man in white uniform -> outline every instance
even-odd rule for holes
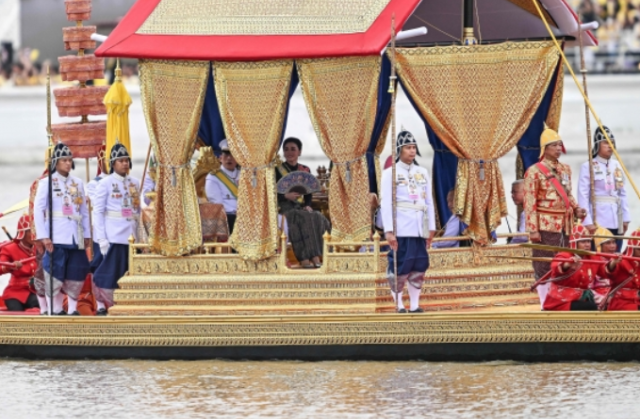
[[[612,159],[613,151],[599,127],[594,134],[594,144],[592,152],[593,162],[595,199],[594,200],[597,224],[609,230],[615,235],[625,235],[631,220],[623,171],[620,164],[617,160]],[[587,215],[583,222],[584,226],[593,234],[597,227],[593,221],[593,209],[590,204],[590,175],[589,160],[581,165],[578,187],[578,203],[580,207],[587,209]],[[604,127],[611,140],[615,147],[615,139],[612,133],[608,128]],[[617,250],[621,251],[622,240],[617,240]]]
[[[240,172],[236,161],[231,154],[228,146],[227,139],[220,142],[221,154],[220,158],[221,168],[214,174],[208,174],[205,183],[205,192],[209,202],[223,205],[226,213],[229,227],[229,233],[232,233],[235,224],[237,208],[238,183]]]
[[[140,211],[139,181],[127,175],[132,165],[126,146],[116,142],[110,153],[111,174],[98,183],[93,208],[93,218],[95,225],[96,237],[103,259],[94,274],[94,292],[98,309],[96,315],[106,315],[108,307],[113,306],[113,294],[119,280],[128,270],[129,236],[136,237]]]
[[[96,177],[86,184],[86,195],[88,202],[88,209],[91,210],[92,206],[95,201],[97,185],[103,179],[108,176],[105,163],[104,149],[102,149],[98,157],[99,173]],[[93,257],[90,264],[91,273],[95,273],[95,271],[102,261],[102,255],[100,251],[99,245],[96,239],[96,227],[94,222],[92,234],[93,242],[93,250],[92,255]]]
[[[435,217],[430,176],[427,170],[417,165],[414,157],[419,154],[416,141],[411,133],[403,130],[397,137],[396,148],[398,157],[395,186],[392,177],[392,168],[385,169],[382,178],[382,197],[381,208],[385,237],[392,249],[388,255],[388,276],[392,295],[396,303],[398,313],[407,313],[402,298],[405,281],[407,283],[410,300],[410,313],[424,312],[418,305],[425,273],[429,267],[429,258],[427,250],[435,233]],[[397,230],[394,236],[393,223],[392,187],[397,187],[396,199],[397,213]],[[393,267],[394,256],[397,260],[397,279]]]
[[[89,217],[82,180],[69,174],[74,167],[72,151],[64,143],[58,143],[54,148],[50,167],[52,190],[51,194],[53,213],[49,214],[49,177],[42,178],[39,182],[34,203],[34,220],[36,224],[37,238],[46,250],[42,263],[45,277],[45,292],[48,305],[55,315],[67,315],[63,310],[63,292],[68,296],[68,314],[79,315],[77,308],[77,300],[89,269],[89,263],[85,249],[92,245]],[[53,278],[53,298],[51,294],[51,282]],[[52,222],[53,236],[49,236]],[[51,273],[51,262],[54,268]]]

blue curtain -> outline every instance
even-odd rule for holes
[[[290,86],[289,95],[289,100],[287,103],[286,110],[280,142],[281,146],[283,141],[287,124],[289,111],[290,101],[299,83],[299,78],[296,67],[295,62],[293,65],[292,78]]]
[[[446,197],[449,191],[455,188],[457,171],[458,159],[439,138],[422,115],[411,96],[403,86],[404,91],[412,105],[422,120],[425,126],[430,145],[433,147],[434,155],[432,169],[432,186],[436,203],[436,208],[441,226],[444,226],[452,214],[447,205]]]
[[[203,141],[205,145],[212,147],[215,155],[219,157],[220,153],[219,143],[226,138],[220,113],[219,107],[217,101],[213,77],[213,67],[210,63],[210,74],[207,87],[198,134],[199,138]],[[289,92],[289,102],[287,103],[286,114],[284,122],[284,127],[286,127],[290,100],[296,89],[299,83],[299,78],[294,66],[291,84]],[[284,136],[284,130],[283,128],[281,142]]]
[[[388,91],[390,82],[391,66],[389,59],[385,53],[382,58],[381,70],[379,79],[378,94],[375,122],[366,156],[367,158],[369,181],[370,192],[377,194],[378,190],[377,180],[375,168],[375,148],[384,128],[385,123],[391,109],[392,96]]]
[[[212,68],[212,64],[210,64],[210,73],[204,102],[198,134],[199,138],[203,141],[206,146],[212,147],[215,155],[219,157],[220,153],[219,143],[226,138],[216,97]]]
[[[542,100],[527,129],[517,144],[517,149],[522,160],[525,172],[532,165],[538,162],[540,153],[540,137],[544,128],[544,123],[546,119],[553,100],[554,92],[558,77],[563,77],[562,68],[562,62],[560,61],[554,77],[552,79]]]

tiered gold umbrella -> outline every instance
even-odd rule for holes
[[[121,70],[118,62],[115,80],[104,98],[104,103],[107,109],[106,157],[106,162],[107,170],[110,170],[109,154],[111,149],[117,140],[126,147],[130,155],[132,155],[129,127],[129,119],[128,114],[132,100],[121,79]]]

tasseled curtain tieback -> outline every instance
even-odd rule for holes
[[[352,164],[364,158],[366,158],[366,153],[364,154],[351,160],[344,162],[333,162],[334,165],[339,166],[346,166],[346,172],[345,179],[347,183],[350,183],[352,179],[351,170],[351,164]]]
[[[461,159],[458,161],[475,163],[480,165],[479,172],[479,180],[484,182],[485,178],[485,170],[484,165],[487,163],[492,163],[498,161],[495,159],[486,160],[478,159]]]
[[[252,188],[256,188],[257,186],[257,172],[262,169],[271,168],[276,166],[276,163],[277,162],[273,161],[269,163],[264,165],[253,167],[249,167],[245,166],[241,169],[243,170],[250,171],[252,172],[251,183]]]
[[[176,170],[190,168],[190,163],[188,162],[181,165],[170,165],[159,163],[157,163],[158,166],[170,169],[172,173],[172,178],[171,185],[174,187],[178,186],[177,185],[177,179]]]

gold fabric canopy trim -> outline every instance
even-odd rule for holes
[[[368,171],[366,154],[375,121],[381,60],[381,56],[366,56],[322,59],[297,60],[297,64],[303,95],[311,120],[323,150],[334,164],[329,189],[329,203],[332,225],[332,240],[358,241],[369,238],[371,230]]]
[[[224,127],[231,153],[241,167],[239,180],[237,218],[230,242],[243,258],[254,260],[264,259],[276,253],[278,234],[275,177],[273,164],[278,148],[284,124],[293,67],[293,60],[278,60],[258,62],[214,62],[214,78],[216,94]]]
[[[138,30],[137,34],[172,35],[291,35],[357,33],[366,31],[388,4],[390,0],[267,0],[249,2],[240,0],[162,0]]]
[[[514,147],[528,127],[543,97],[557,67],[559,55],[551,42],[506,42],[501,44],[489,45],[398,49],[398,72],[403,84],[438,137],[459,158],[455,194],[455,212],[469,227],[469,235],[480,244],[488,243],[490,232],[496,228],[507,211],[503,181],[497,160]]]
[[[141,97],[148,130],[158,163],[156,179],[156,209],[149,235],[149,242],[154,253],[160,253],[166,256],[179,256],[187,254],[200,246],[202,242],[201,223],[195,186],[189,162],[193,153],[202,111],[210,67],[208,62],[184,61],[142,60],[140,64]]]

